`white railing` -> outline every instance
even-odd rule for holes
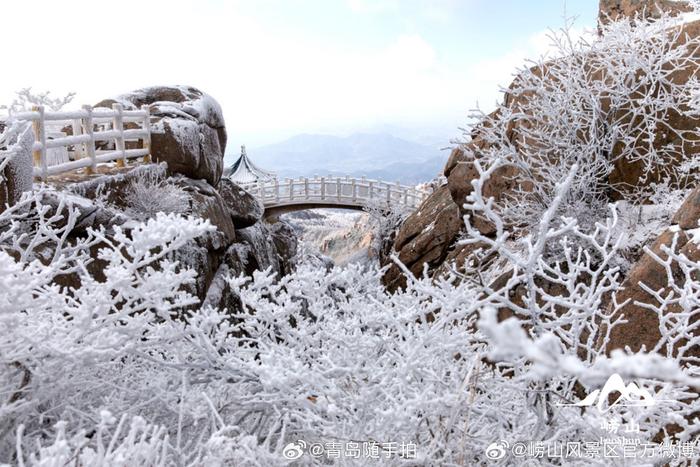
[[[44,180],[50,175],[86,168],[88,173],[93,173],[98,163],[116,162],[117,167],[125,167],[127,159],[143,157],[146,162],[150,161],[150,115],[148,106],[142,106],[140,110],[124,110],[122,105],[115,103],[111,109],[83,106],[81,110],[72,111],[46,112],[43,106],[36,106],[30,111],[14,113],[11,118],[32,122],[35,138],[33,149],[34,159],[34,175]],[[72,134],[68,136],[61,130],[69,127]],[[141,141],[130,148],[127,143]],[[124,129],[125,123],[134,128]],[[9,117],[0,117],[0,121],[9,119]]]
[[[428,194],[415,188],[406,186],[400,184],[362,178],[328,176],[322,177],[290,179],[280,180],[276,178],[267,181],[243,186],[263,202],[265,209],[303,204],[359,207],[367,205],[402,205],[415,210]]]

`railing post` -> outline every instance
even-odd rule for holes
[[[89,141],[84,144],[85,151],[87,155],[91,160],[91,166],[87,167],[86,173],[90,174],[94,174],[96,169],[96,156],[94,134],[94,127],[92,113],[93,115],[93,110],[91,106],[87,105],[83,105],[82,108],[86,111],[86,115],[82,121],[83,129],[83,133],[89,135]]]
[[[82,124],[81,119],[72,119],[72,136],[78,136],[82,135]],[[86,157],[85,144],[75,144],[74,147],[75,151],[74,151],[76,159],[82,159]]]
[[[143,158],[143,163],[151,163],[151,153],[150,155],[151,147],[151,138],[150,115],[150,105],[145,104],[140,107],[146,114],[143,121],[143,129],[146,133],[143,139],[143,148],[149,151]]]
[[[259,179],[257,182],[259,195],[263,203],[264,203],[265,196],[264,195],[264,188],[262,183]]]
[[[341,200],[342,192],[341,180],[340,177],[336,177],[336,192],[338,201],[340,201]]]
[[[289,199],[290,201],[293,200],[293,187],[294,189],[293,179],[291,178],[288,179],[289,189]]]
[[[370,200],[373,199],[374,195],[374,183],[373,181],[369,181],[368,196]]]
[[[279,180],[275,177],[274,181],[275,199],[276,202],[279,202],[280,198],[279,185]]]
[[[389,183],[385,183],[386,189],[386,202],[389,207],[391,203],[391,186]]]
[[[408,189],[406,188],[405,187],[403,191],[404,193],[404,205],[408,205]]]
[[[123,129],[123,106],[118,103],[114,103],[112,107],[115,112],[113,120],[113,129],[119,133],[115,139],[115,147],[117,151],[121,152],[121,157],[117,161],[117,167],[125,167],[126,163],[125,158],[125,147]]]
[[[325,195],[326,191],[325,186],[325,177],[321,177],[321,199],[324,200],[325,200]]]
[[[39,113],[39,116],[37,120],[33,120],[33,127],[36,141],[42,146],[33,152],[34,164],[35,166],[39,166],[41,170],[41,180],[47,180],[47,168],[46,145],[46,140],[44,106],[33,106],[32,110]]]
[[[304,179],[304,194],[306,199],[310,198],[309,197],[309,186],[308,179],[306,176]]]
[[[353,202],[355,202],[357,198],[357,189],[356,180],[354,177],[352,180],[352,198]]]

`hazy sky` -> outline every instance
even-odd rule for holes
[[[118,1],[3,1],[2,28],[4,41],[0,93],[0,102],[9,102],[14,90],[28,86],[58,94],[77,91],[76,106],[148,85],[163,84],[191,84],[214,96],[222,105],[231,141],[228,152],[235,152],[239,143],[264,144],[301,132],[345,133],[389,124],[412,128],[455,129],[466,122],[466,113],[478,103],[489,108],[498,97],[498,85],[508,85],[513,70],[526,57],[539,55],[547,49],[546,29],[560,27],[565,9],[562,0],[311,0],[183,1],[124,0]],[[566,14],[578,16],[577,27],[594,28],[598,0],[571,0],[566,3]]]

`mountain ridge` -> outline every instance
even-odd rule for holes
[[[259,166],[275,172],[281,177],[312,176],[318,174],[364,176],[399,181],[403,183],[415,183],[427,181],[437,176],[447,156],[440,148],[414,142],[385,133],[358,132],[345,136],[309,133],[298,134],[280,142],[248,149],[249,157]]]

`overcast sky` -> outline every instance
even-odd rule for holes
[[[529,56],[537,56],[547,49],[546,29],[560,27],[565,9],[562,0],[363,0],[131,1],[3,1],[2,28],[4,42],[0,102],[10,102],[13,91],[27,86],[56,93],[77,92],[76,106],[152,84],[190,84],[214,96],[222,105],[231,141],[229,154],[242,142],[251,145],[271,143],[294,134],[320,132],[339,134],[386,125],[421,128],[455,129],[466,122],[467,111],[478,103],[488,109],[498,97],[498,87],[509,83],[513,69]],[[571,0],[566,3],[566,14],[578,16],[577,28],[594,28],[598,0]]]

